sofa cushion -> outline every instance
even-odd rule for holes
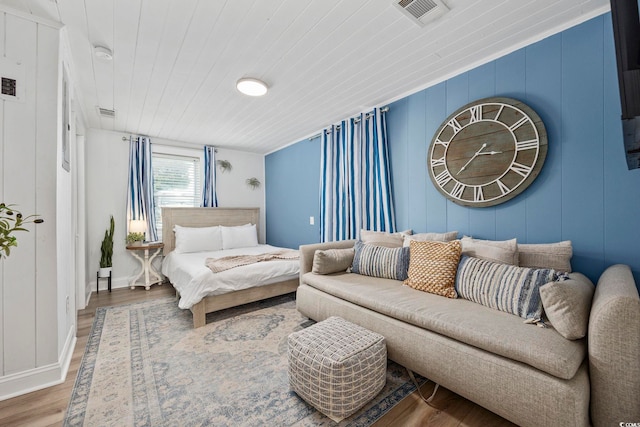
[[[373,245],[393,248],[402,247],[403,245],[403,239],[405,235],[409,235],[413,232],[409,230],[393,233],[364,230],[360,230],[360,240],[364,243]]]
[[[462,254],[494,262],[513,265],[518,265],[518,260],[517,239],[513,239],[504,241],[498,241],[474,239],[465,235],[461,240],[462,246]]]
[[[418,291],[406,286],[400,286],[396,280],[373,278],[351,273],[340,273],[332,275],[317,275],[307,273],[302,276],[302,282],[334,296],[410,324],[427,329],[467,344],[504,357],[524,363],[554,376],[565,379],[573,378],[585,357],[586,347],[584,340],[571,341],[564,338],[553,328],[540,328],[525,324],[519,317],[483,306],[467,300],[443,298],[433,294]]]
[[[571,272],[572,270],[570,261],[572,257],[572,241],[562,241],[562,242],[546,244],[517,244],[519,261],[519,265],[524,267],[541,268],[552,268],[560,272]]]
[[[354,246],[355,253],[351,267],[351,272],[368,276],[400,280],[406,280],[409,264],[409,248],[400,247],[396,248],[391,248],[367,244],[357,241]]]
[[[405,234],[404,237],[403,246],[408,247],[411,241],[430,241],[447,242],[451,241],[456,240],[458,235],[458,231],[451,231],[453,232],[437,233],[423,233],[408,235]]]
[[[571,273],[566,280],[559,280],[545,284],[540,289],[540,294],[545,313],[552,326],[564,337],[571,340],[583,338],[587,333],[590,311],[595,288],[592,282],[585,276],[579,273]]]
[[[539,288],[547,283],[556,279],[555,271],[551,269],[532,269],[493,262],[463,255],[459,263],[456,281],[456,290],[461,297],[489,307],[519,316],[526,319],[540,319],[542,315],[542,305]]]
[[[345,249],[337,249],[317,250],[314,255],[313,261],[312,272],[316,274],[328,274],[346,271],[352,264],[355,252],[353,248],[349,248]]]
[[[403,283],[415,289],[451,298],[457,298],[455,287],[455,282],[457,267],[460,257],[461,247],[459,240],[449,242],[415,241],[410,241],[410,257],[408,273],[408,277]]]

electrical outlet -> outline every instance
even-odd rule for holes
[[[69,296],[66,296],[66,312],[68,315],[70,308],[70,300]]]
[[[315,224],[315,220],[314,216],[310,216],[309,219],[309,223],[310,225],[314,225]]]

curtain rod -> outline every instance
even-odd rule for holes
[[[128,140],[130,139],[125,136],[123,136],[122,139],[122,141],[130,141]],[[171,145],[180,148],[191,148],[189,147],[182,147],[179,145]],[[215,147],[214,152],[217,153],[218,151],[217,147],[216,149]],[[145,137],[147,136],[140,135],[136,135],[138,136],[142,136]],[[194,144],[192,145],[196,145],[198,144]],[[207,144],[203,144],[203,146],[205,145]],[[149,137],[147,137],[147,138],[151,138]],[[162,145],[164,144],[159,144]],[[133,136],[132,134],[131,136]]]
[[[321,136],[322,136],[322,132],[309,136],[308,140],[310,141]],[[389,106],[385,106],[380,108],[380,113],[385,113],[389,111]],[[368,119],[371,115],[371,113],[366,113],[365,115],[365,119]],[[360,121],[359,116],[354,119],[355,123],[361,122]],[[340,129],[340,125],[337,125],[337,128]]]

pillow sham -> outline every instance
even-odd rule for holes
[[[519,265],[524,267],[545,268],[552,268],[558,271],[570,273],[572,269],[570,261],[572,257],[572,241],[562,241],[562,242],[543,244],[518,244]]]
[[[456,279],[456,290],[461,297],[483,305],[528,319],[540,319],[543,309],[540,294],[541,286],[556,279],[556,272],[552,269],[537,269],[513,266],[463,255],[459,264]]]
[[[400,232],[393,233],[364,230],[360,230],[360,239],[363,243],[378,246],[394,248],[401,247],[403,246],[403,235],[411,235],[411,230],[407,230]]]
[[[565,279],[547,283],[540,288],[540,294],[545,313],[552,326],[566,339],[574,340],[583,338],[587,332],[592,300],[595,290],[593,283],[585,276],[580,273],[570,273]]]
[[[423,233],[408,235],[403,235],[403,246],[409,247],[411,241],[432,241],[447,242],[451,241],[456,240],[458,235],[458,231],[451,231],[453,232],[437,233]]]
[[[408,273],[408,277],[404,282],[404,284],[421,291],[432,293],[450,298],[457,298],[457,294],[455,288],[455,281],[457,268],[461,252],[461,244],[459,240],[449,242],[417,241],[410,241],[410,259]]]
[[[205,227],[185,227],[178,225],[174,225],[175,241],[175,253],[187,253],[209,251],[215,251],[223,249],[222,234],[219,226]]]
[[[223,249],[229,249],[258,246],[257,233],[256,224],[251,224],[249,225],[235,226],[233,227],[221,226],[222,238],[222,243]]]
[[[462,254],[472,257],[500,263],[518,266],[518,247],[516,238],[510,240],[502,241],[498,241],[474,239],[465,235],[461,240],[462,246]]]
[[[399,248],[390,248],[382,246],[378,246],[357,241],[354,246],[355,253],[351,267],[350,272],[368,276],[399,280],[405,280],[407,277],[407,272],[409,265],[409,248],[397,247]]]
[[[346,271],[353,263],[355,252],[354,248],[346,248],[344,249],[339,249],[317,250],[314,255],[312,269],[312,273],[323,275]]]

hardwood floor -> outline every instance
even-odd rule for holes
[[[166,285],[152,287],[150,291],[146,291],[142,288],[130,289],[115,289],[111,293],[104,291],[97,295],[93,294],[87,308],[78,312],[78,323],[77,342],[65,383],[59,385],[0,402],[0,426],[60,426],[63,420],[93,321],[97,307],[126,304],[174,294],[173,287]],[[407,397],[376,423],[374,427],[417,426],[443,427],[464,426],[513,426],[513,424],[446,389],[441,387],[430,407],[420,399],[417,392]],[[429,382],[422,387],[423,395],[430,396],[434,384]]]

